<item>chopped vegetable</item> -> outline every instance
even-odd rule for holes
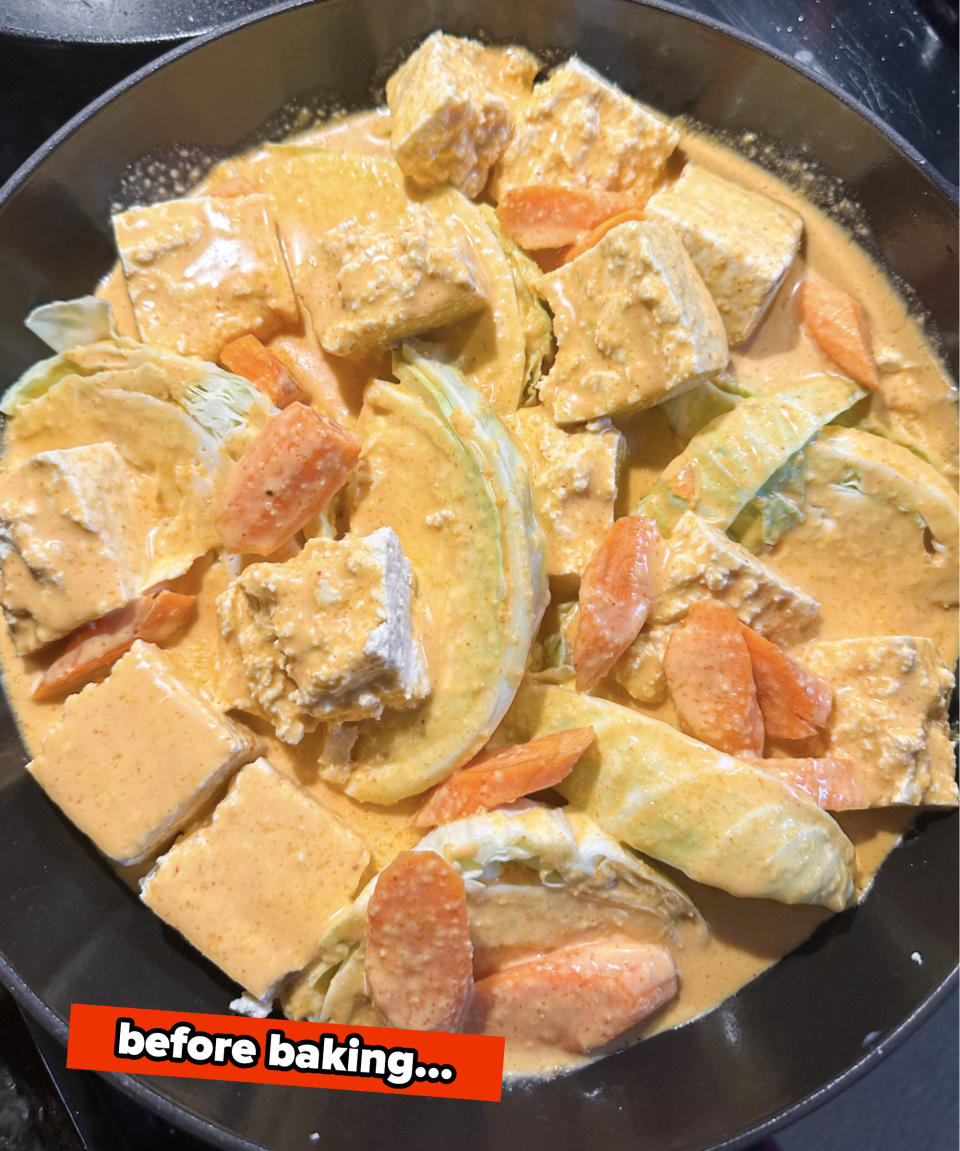
[[[581,189],[559,185],[533,185],[513,188],[506,192],[497,207],[497,218],[504,232],[524,250],[538,250],[558,248],[570,244],[601,222],[622,212],[627,197],[620,194]]]
[[[545,736],[484,755],[462,768],[434,790],[420,809],[415,821],[417,826],[431,827],[506,804],[531,793],[551,787],[565,778],[594,738],[593,729],[587,726]]]
[[[112,307],[107,300],[89,295],[65,301],[53,301],[33,309],[24,321],[25,326],[56,352],[65,353],[75,347],[118,338]]]
[[[249,380],[268,396],[275,406],[281,409],[296,401],[309,405],[310,397],[282,362],[266,348],[255,335],[247,334],[225,344],[220,353],[219,361],[224,368]]]
[[[659,529],[653,519],[637,516],[625,516],[616,521],[583,572],[580,590],[580,619],[574,645],[574,665],[578,690],[587,691],[604,677],[640,632],[649,612],[661,558]]]
[[[798,300],[801,319],[813,339],[830,360],[838,366],[843,373],[859,384],[872,390],[877,390],[879,382],[865,310],[858,300],[836,284],[819,277],[807,277],[799,287]]]
[[[853,810],[869,806],[865,801],[852,768],[836,757],[828,755],[815,758],[758,758],[753,760],[757,767],[781,779],[809,795],[824,809],[830,811]]]
[[[424,1030],[458,1030],[470,997],[473,982],[472,953],[463,880],[450,864],[433,852],[404,852],[396,856],[381,873],[369,902],[365,978],[375,1010],[387,1025]]]
[[[642,221],[645,219],[642,207],[636,206],[609,216],[600,222],[586,234],[576,238],[564,254],[563,262],[568,263],[580,256],[593,247],[609,232],[621,224],[632,221]]]
[[[767,737],[794,740],[806,738],[825,726],[832,708],[833,692],[828,682],[805,667],[751,628],[741,623],[740,629],[750,655],[757,696]]]
[[[361,444],[349,431],[302,403],[294,402],[269,420],[264,429],[239,460],[228,477],[216,524],[219,536],[230,551],[270,555],[325,507],[333,495],[341,488],[359,456]]]

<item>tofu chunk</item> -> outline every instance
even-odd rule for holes
[[[688,164],[675,184],[653,195],[645,208],[645,217],[675,227],[718,308],[731,344],[742,342],[753,333],[795,259],[803,230],[802,216],[776,200],[714,174],[693,164]]]
[[[392,118],[391,147],[399,167],[414,183],[425,189],[450,183],[469,197],[476,197],[485,187],[491,165],[500,157],[509,137],[512,124],[511,106],[530,91],[541,61],[521,48],[487,48],[477,42],[436,32],[390,77],[385,88]]]
[[[440,219],[418,206],[412,206],[391,224],[370,215],[364,220],[350,219],[328,231],[320,244],[337,288],[339,306],[334,305],[325,316],[318,335],[324,350],[339,355],[379,351],[395,341],[463,319],[486,306],[483,284],[468,235],[456,217]]]
[[[243,694],[224,703],[255,711],[274,724],[279,738],[294,745],[321,722],[336,723],[380,716],[385,707],[408,708],[428,695],[429,685],[420,647],[411,625],[412,574],[394,530],[385,526],[365,537],[348,536],[341,540],[309,539],[300,554],[282,563],[258,563],[247,567],[217,600],[220,628],[227,648],[224,682],[236,682],[238,664],[242,672]]]
[[[269,1000],[281,978],[309,963],[333,915],[352,898],[371,856],[363,841],[300,786],[277,773],[262,757],[242,769],[207,823],[190,832],[162,857],[141,885],[141,897],[148,906],[256,999]]]
[[[190,821],[215,790],[241,765],[255,758],[258,748],[253,734],[224,716],[207,698],[183,683],[175,674],[169,657],[160,649],[138,640],[114,667],[108,678],[67,698],[60,723],[50,731],[29,770],[55,803],[107,856],[121,864],[138,863],[159,851]]]
[[[955,805],[958,799],[954,749],[948,726],[948,704],[954,681],[953,674],[941,658],[933,641],[924,637],[890,636],[811,642],[796,654],[809,669],[824,677],[834,689],[834,708],[828,724],[826,752],[850,766],[865,808],[902,804]]]
[[[215,361],[226,341],[249,332],[265,338],[285,323],[297,322],[298,308],[267,197],[261,193],[231,197],[194,197],[132,208],[112,219],[129,296],[143,342],[180,353]]]
[[[540,396],[559,424],[574,423],[635,408],[645,408],[696,385],[728,363],[727,338],[718,311],[675,231],[661,224],[629,221],[613,229],[583,255],[540,278],[537,287],[552,308],[558,349],[553,367],[539,385]]]
[[[0,600],[17,654],[26,654],[124,605],[137,595],[148,568],[147,533],[154,527],[156,484],[152,479],[135,471],[112,444],[105,442],[39,453],[0,478]]]
[[[521,409],[505,417],[505,423],[518,441],[530,462],[534,509],[545,536],[545,555],[547,576],[560,577],[579,576],[612,524],[617,490],[617,472],[624,453],[623,435],[610,424],[571,433],[557,427],[547,411],[541,406]]]
[[[496,201],[510,188],[536,184],[579,186],[634,194],[639,204],[649,196],[682,135],[671,122],[628,96],[575,57],[553,70],[548,79],[534,89],[491,181],[491,191]]]
[[[615,667],[614,675],[637,701],[652,702],[662,698],[666,690],[662,659],[669,637],[695,602],[709,597],[728,605],[746,625],[785,648],[805,638],[819,615],[819,604],[804,592],[788,584],[750,552],[688,510],[679,520],[670,535],[658,587],[646,626]]]

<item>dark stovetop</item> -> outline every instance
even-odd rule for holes
[[[949,0],[793,0],[678,0],[679,6],[710,16],[767,44],[856,97],[913,144],[927,162],[951,183],[957,184],[957,6]],[[8,994],[0,988],[0,1151],[200,1151],[203,1145],[147,1113],[94,1073],[66,1070],[63,1047],[33,1023],[26,1023]],[[958,1002],[956,989],[889,1058],[842,1094],[764,1142],[762,1151],[947,1151],[958,1147]],[[158,43],[65,46],[0,36],[0,184],[72,113],[166,47]],[[0,29],[15,27],[24,14],[65,10],[73,0],[34,7],[33,0],[0,0]],[[260,7],[250,0],[218,1],[213,7],[223,17]]]

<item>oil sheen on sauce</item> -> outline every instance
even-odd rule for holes
[[[871,403],[894,409],[949,467],[956,455],[955,391],[918,326],[876,265],[859,249],[846,232],[777,178],[702,135],[687,133],[681,147],[688,157],[716,172],[778,198],[803,215],[806,227],[802,253],[753,340],[733,350],[734,365],[743,371],[788,378],[824,371],[828,366],[798,329],[791,295],[808,267],[852,290],[864,304],[884,370],[881,392]],[[879,510],[865,522],[844,523],[842,547],[809,522],[793,529],[763,559],[822,603],[821,639],[860,635],[915,634],[932,636],[951,665],[958,655],[954,612],[934,610],[914,596],[920,573],[896,516]],[[738,899],[671,873],[671,877],[688,891],[711,928],[706,939],[685,928],[676,956],[681,978],[681,995],[651,1022],[616,1045],[683,1023],[713,1008],[807,938],[831,914],[823,909]],[[368,841],[376,870],[421,838],[410,818],[418,805],[416,797],[386,809],[355,801],[317,776],[322,732],[292,747],[276,741],[267,725],[252,719],[271,762],[311,791]],[[319,351],[308,331],[277,337],[320,403],[339,419],[352,423],[360,406],[363,382],[376,372],[376,365],[339,362]],[[200,593],[196,623],[168,648],[180,674],[201,683],[214,677],[217,655],[216,598],[227,582],[223,567],[201,560],[176,588]],[[621,479],[618,515],[634,508],[660,471],[681,448],[660,412],[655,409],[618,421],[628,440],[628,457]],[[910,808],[846,814],[840,821],[857,846],[858,887],[865,892],[883,860],[915,818]],[[34,703],[28,694],[37,670],[32,660],[16,660],[5,629],[1,641],[5,685],[29,750],[36,752],[49,725],[59,717],[59,705]],[[304,143],[388,155],[387,118],[374,111],[316,128],[298,138]],[[100,290],[112,301],[122,334],[137,335],[122,279],[115,270]],[[532,1049],[515,1054],[510,1072],[548,1074],[562,1065],[554,1055]],[[656,713],[671,720],[669,704]],[[144,868],[125,876],[131,883]]]

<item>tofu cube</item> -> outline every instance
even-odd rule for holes
[[[298,321],[298,307],[267,197],[259,193],[229,197],[196,197],[131,208],[113,218],[113,226],[130,299],[143,342],[180,353],[215,361],[225,342],[249,332],[265,338],[282,325]]]
[[[664,697],[667,688],[662,663],[668,639],[695,602],[709,597],[728,605],[746,625],[785,648],[807,637],[819,614],[819,603],[804,592],[781,579],[778,574],[733,540],[689,511],[678,520],[668,540],[664,562],[646,626],[615,667],[614,676],[639,702],[653,702]]]
[[[629,193],[640,204],[649,196],[661,176],[666,162],[680,141],[681,133],[671,122],[630,97],[575,57],[553,70],[548,79],[534,88],[491,180],[491,192],[497,201],[511,188],[538,184],[575,186]]]
[[[207,823],[190,832],[162,857],[141,884],[141,897],[148,906],[256,999],[269,1000],[282,977],[306,965],[313,957],[333,915],[351,899],[370,860],[370,852],[360,838],[300,786],[277,773],[262,757],[242,769]]]
[[[576,423],[630,409],[650,407],[665,397],[696,386],[728,363],[727,337],[718,311],[675,231],[661,224],[629,221],[616,227],[581,256],[540,278],[537,287],[553,310],[557,352],[553,367],[539,385],[540,398],[549,408],[558,424]]]
[[[547,411],[542,406],[522,409],[505,417],[505,421],[529,460],[535,513],[545,535],[546,574],[553,577],[578,577],[612,525],[617,488],[618,469],[625,451],[623,435],[609,423],[581,431],[569,432],[557,427]]]
[[[955,676],[941,658],[933,641],[925,637],[891,636],[813,642],[796,654],[808,668],[824,677],[834,688],[834,707],[828,724],[826,752],[850,766],[865,808],[902,804],[956,805],[959,795],[955,779],[955,753],[949,730],[948,707]]]
[[[194,817],[215,790],[241,765],[255,758],[258,749],[253,733],[225,717],[207,698],[183,683],[175,674],[169,657],[157,647],[138,640],[114,667],[108,678],[67,698],[60,723],[50,731],[29,770],[55,803],[107,856],[121,864],[138,863],[160,850]]]
[[[282,563],[260,563],[247,566],[217,600],[220,627],[233,667],[241,666],[246,694],[230,702],[256,712],[274,724],[279,738],[294,745],[323,721],[329,723],[380,717],[385,707],[408,708],[428,695],[429,685],[418,639],[413,634],[411,618],[412,569],[392,528],[383,527],[365,537],[348,536],[340,540],[317,538],[308,540],[300,554]]]
[[[391,115],[391,149],[400,168],[414,183],[425,189],[450,183],[472,199],[484,189],[491,165],[499,158],[508,140],[512,123],[511,106],[530,91],[541,61],[519,48],[492,49],[473,41],[435,33],[390,77],[385,88]]]
[[[106,442],[38,453],[0,478],[0,599],[16,651],[23,656],[130,601],[139,592],[148,567],[147,530],[155,524],[155,481],[129,467],[114,445]]]
[[[364,220],[350,219],[328,231],[320,244],[331,282],[335,279],[338,297],[320,319],[319,338],[324,349],[338,356],[379,351],[398,340],[463,319],[486,306],[485,291],[469,238],[457,218],[440,219],[419,206],[412,206],[391,224],[370,215]]]
[[[796,257],[803,229],[803,217],[777,200],[725,179],[693,164],[688,164],[674,185],[654,194],[646,205],[645,217],[675,227],[718,308],[731,344],[742,342],[754,332]]]

